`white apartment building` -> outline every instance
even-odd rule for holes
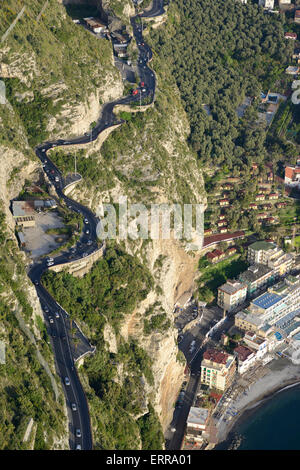
[[[248,247],[247,257],[250,264],[260,264],[268,266],[269,268],[273,270],[275,276],[282,276],[288,272],[289,272],[294,262],[294,256],[289,253],[285,253],[282,249],[278,248],[276,244],[264,241],[259,241],[252,244]]]
[[[264,9],[268,9],[272,10],[274,7],[274,0],[259,0],[259,5],[263,7]]]
[[[247,285],[238,281],[227,280],[226,284],[223,285],[218,288],[218,298],[217,302],[219,306],[228,312],[232,311],[236,307],[244,302],[247,296]]]

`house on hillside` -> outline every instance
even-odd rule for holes
[[[285,38],[288,39],[296,40],[297,38],[297,34],[292,32],[286,32],[284,35]]]
[[[230,199],[225,198],[220,200],[219,199],[219,204],[221,207],[228,206],[230,205],[229,200]]]
[[[274,0],[259,0],[259,6],[262,6],[264,9],[269,10],[273,10],[274,8]]]
[[[298,74],[300,69],[299,68],[298,66],[288,66],[285,71],[285,73],[289,74],[290,75],[296,75]],[[299,11],[300,13],[300,10]]]
[[[296,10],[295,13],[294,18],[294,22],[298,24],[300,24],[300,10]]]

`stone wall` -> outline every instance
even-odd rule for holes
[[[105,249],[105,244],[100,249],[85,257],[81,259],[49,267],[52,271],[59,272],[65,270],[71,274],[76,277],[81,277],[88,272],[89,272],[95,262],[103,256]]]

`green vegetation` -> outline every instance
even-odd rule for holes
[[[87,186],[91,186],[97,190],[103,190],[112,188],[114,185],[111,175],[103,165],[99,163],[99,159],[96,153],[86,156],[86,150],[81,149],[76,151],[77,171],[84,179],[84,184]],[[58,149],[51,152],[51,159],[64,175],[74,172],[74,165],[75,153],[71,153],[60,149]]]
[[[96,449],[138,449],[140,440],[146,445],[143,437],[148,432],[155,436],[160,428],[159,420],[149,408],[149,416],[144,419],[143,432],[135,417],[143,411],[144,389],[141,376],[152,386],[154,382],[151,367],[151,359],[133,338],[126,343],[119,334],[120,324],[126,315],[130,314],[145,297],[154,284],[149,272],[133,257],[127,254],[117,246],[108,248],[104,258],[95,263],[92,269],[82,278],[76,278],[65,272],[58,273],[48,272],[43,278],[44,285],[55,297],[60,304],[70,313],[71,317],[78,320],[88,335],[92,344],[97,347],[94,355],[86,359],[81,375],[84,381],[87,382],[88,398],[91,407]],[[104,342],[104,328],[107,323],[112,326],[118,341],[118,353],[110,353]],[[157,436],[156,443],[161,442]],[[121,366],[122,374],[118,372]]]
[[[52,134],[56,136],[62,125],[67,126],[71,117],[65,117],[61,120],[60,112],[63,105],[68,105],[69,109],[87,101],[88,97],[97,89],[105,89],[108,77],[112,80],[119,75],[111,61],[112,53],[110,42],[95,37],[83,28],[73,23],[64,6],[56,0],[49,0],[46,10],[38,22],[36,20],[45,3],[41,0],[30,0],[26,10],[2,45],[1,63],[14,70],[10,78],[2,78],[6,86],[8,102],[13,106],[0,106],[1,128],[0,143],[27,152],[29,157],[33,157],[27,147],[27,137],[31,146],[41,142],[49,136],[48,125],[52,116],[57,119]],[[8,0],[1,3],[0,28],[0,37],[4,34],[23,7],[22,0]],[[69,11],[74,6],[68,6]]]
[[[0,290],[1,294],[0,307],[0,315],[1,325],[0,340],[5,343],[5,364],[0,364],[0,449],[4,450],[19,449],[28,449],[28,443],[23,442],[24,435],[29,419],[33,418],[35,427],[38,422],[38,429],[34,449],[51,449],[57,437],[61,438],[65,432],[65,419],[63,409],[60,403],[55,400],[53,390],[48,376],[39,362],[36,354],[38,349],[46,360],[52,364],[53,358],[44,324],[40,317],[37,317],[37,324],[42,336],[42,341],[35,346],[31,343],[21,328],[15,312],[26,322],[35,337],[32,327],[32,308],[27,299],[28,295],[24,281],[26,274],[21,260],[18,254],[18,248],[15,242],[9,238],[6,228],[4,212],[0,212]]]
[[[162,449],[162,446],[164,441],[164,437],[160,427],[158,424],[158,417],[155,411],[151,405],[149,405],[149,413],[139,418],[138,423],[140,430],[142,442],[142,450],[158,450]]]
[[[163,332],[168,330],[171,324],[169,319],[167,317],[166,313],[162,313],[155,315],[151,316],[150,320],[146,319],[144,319],[144,334],[149,335],[151,332],[156,331]]]
[[[268,90],[277,80],[291,55],[293,45],[284,39],[283,20],[280,15],[267,15],[256,5],[251,4],[244,5],[233,0],[228,0],[222,9],[214,0],[189,0],[183,3],[178,0],[170,3],[167,33],[161,29],[152,34],[156,49],[170,67],[176,79],[190,121],[191,131],[190,142],[204,166],[227,165],[230,170],[234,166],[240,169],[250,160],[262,161],[266,152],[264,146],[265,135],[263,130],[255,125],[256,115],[255,108],[249,107],[241,121],[237,115],[236,110],[246,96],[260,96],[261,90]],[[204,103],[209,106],[211,113],[208,117],[203,107]]]
[[[198,295],[199,299],[207,302],[211,302],[215,300],[217,292],[218,287],[224,283],[225,283],[227,279],[237,278],[240,273],[247,269],[248,263],[239,255],[235,255],[235,256],[220,262],[215,265],[209,265],[199,271],[201,272],[201,276],[199,280],[199,284]],[[201,269],[202,267],[202,261],[201,263]]]

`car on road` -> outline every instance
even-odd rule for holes
[[[64,381],[65,383],[65,385],[69,386],[70,385],[70,381],[68,377],[65,377]]]
[[[88,234],[91,232],[88,230],[86,230],[85,233]]]
[[[71,405],[72,411],[77,411],[77,407],[76,403],[72,403]]]
[[[52,325],[54,322],[54,321],[52,317],[49,317],[49,321]]]
[[[171,430],[171,432],[176,432],[176,428],[174,427],[172,427]]]
[[[132,91],[132,95],[137,95],[138,94],[138,90],[136,89]]]
[[[79,444],[76,445],[76,450],[81,450],[81,445]]]
[[[89,253],[85,252],[82,254],[82,257],[86,257],[88,254]]]
[[[47,306],[44,306],[43,309],[45,313],[49,313],[49,310]]]
[[[140,86],[143,87],[145,86],[145,84],[142,80],[142,82],[140,82]]]
[[[92,243],[92,240],[88,240],[87,244],[88,246],[92,245],[93,241]]]
[[[51,266],[54,265],[54,261],[48,261],[47,264],[47,266]]]
[[[182,342],[183,338],[183,335],[179,335],[177,341],[178,344]]]
[[[60,318],[59,312],[57,310],[55,313],[55,317],[58,318]]]
[[[87,218],[84,218],[84,223],[86,224],[90,223],[89,222]]]
[[[39,281],[37,280],[35,280],[34,283],[35,285],[39,285]]]
[[[78,427],[76,430],[76,437],[79,438],[81,437],[81,431]]]

